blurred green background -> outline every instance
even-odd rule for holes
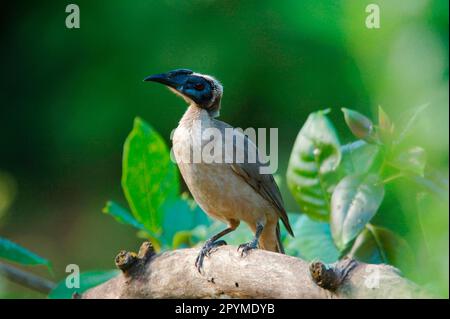
[[[353,108],[374,118],[379,104],[395,119],[400,120],[412,108],[425,103],[431,104],[419,121],[410,139],[427,150],[429,163],[446,179],[448,175],[449,89],[448,0],[375,1],[381,8],[381,29],[367,29],[365,7],[373,1],[267,1],[160,0],[146,1],[80,1],[81,29],[66,29],[65,1],[13,2],[1,5],[1,60],[2,70],[0,100],[2,104],[0,111],[0,236],[8,238],[53,261],[56,279],[63,278],[66,264],[75,263],[83,270],[112,268],[114,255],[121,249],[136,250],[140,242],[133,229],[120,225],[101,213],[105,201],[112,198],[124,200],[120,185],[122,146],[136,116],[140,116],[153,126],[167,141],[185,108],[184,101],[176,98],[163,87],[142,82],[145,76],[178,68],[188,68],[217,77],[224,85],[221,119],[237,127],[279,127],[279,176],[284,177],[292,145],[299,130],[310,112],[325,108],[334,110],[330,115],[339,132],[343,143],[352,139],[340,111],[341,107]],[[420,259],[421,248],[410,235],[415,226],[415,200],[411,200],[408,185],[396,184],[386,191],[395,194],[386,200],[377,219],[383,219],[383,212],[397,210],[396,217],[382,222],[410,240]],[[426,202],[435,230],[436,243],[446,258],[437,264],[435,271],[446,282],[440,291],[448,295],[448,203]],[[37,294],[0,279],[0,297],[42,297]],[[289,212],[298,210],[283,180],[282,191]],[[37,273],[48,276],[45,269],[36,268]]]

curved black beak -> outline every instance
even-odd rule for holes
[[[160,83],[178,90],[186,81],[189,75],[193,73],[193,71],[185,69],[177,69],[179,70],[174,70],[167,73],[163,73],[159,74],[151,75],[145,78],[144,81],[148,81]]]
[[[172,80],[171,82],[168,74],[162,73],[164,74],[158,74],[147,76],[148,77],[144,78],[144,81],[150,81],[160,83],[165,85],[172,86],[175,84]]]

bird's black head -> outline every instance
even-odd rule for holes
[[[152,75],[145,78],[144,81],[151,81],[160,83],[166,85],[172,90],[186,99],[190,103],[195,103],[197,106],[207,110],[216,115],[220,107],[220,102],[222,95],[222,85],[217,80],[210,76],[197,73],[187,69],[178,69],[165,73]]]

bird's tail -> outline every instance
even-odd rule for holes
[[[281,240],[281,236],[280,227],[279,223],[277,223],[276,230],[277,241],[278,251],[280,253],[285,254],[284,248],[282,243]]]
[[[272,224],[273,225],[266,225],[266,226],[263,231],[260,238],[259,243],[260,248],[266,250],[280,253],[284,254],[284,249],[281,240],[280,227],[278,221],[276,225],[276,226]]]

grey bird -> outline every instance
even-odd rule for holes
[[[254,234],[253,240],[248,243],[241,244],[238,249],[244,257],[251,250],[257,248],[275,252],[285,253],[280,238],[279,218],[289,233],[294,237],[279,189],[272,175],[260,173],[261,163],[258,155],[255,161],[237,161],[234,154],[243,152],[246,157],[250,151],[257,151],[256,145],[244,134],[239,131],[234,131],[235,137],[232,141],[232,155],[221,139],[213,146],[223,148],[223,156],[221,161],[194,161],[192,156],[196,134],[200,134],[211,128],[218,130],[224,137],[226,129],[233,129],[230,125],[216,119],[219,114],[223,89],[222,85],[216,79],[211,76],[200,74],[187,69],[178,69],[166,73],[147,76],[143,81],[151,81],[163,84],[186,101],[189,105],[173,135],[173,152],[182,176],[194,199],[206,214],[227,224],[227,228],[207,240],[201,249],[195,264],[200,273],[205,256],[209,256],[212,249],[222,245],[227,245],[225,241],[219,239],[237,228],[242,221],[248,224]],[[223,159],[226,155],[231,156],[233,160],[228,162]],[[244,147],[236,141],[240,139],[245,140]],[[211,140],[206,141],[200,138],[202,147]],[[200,128],[196,129],[197,123],[201,123]]]

